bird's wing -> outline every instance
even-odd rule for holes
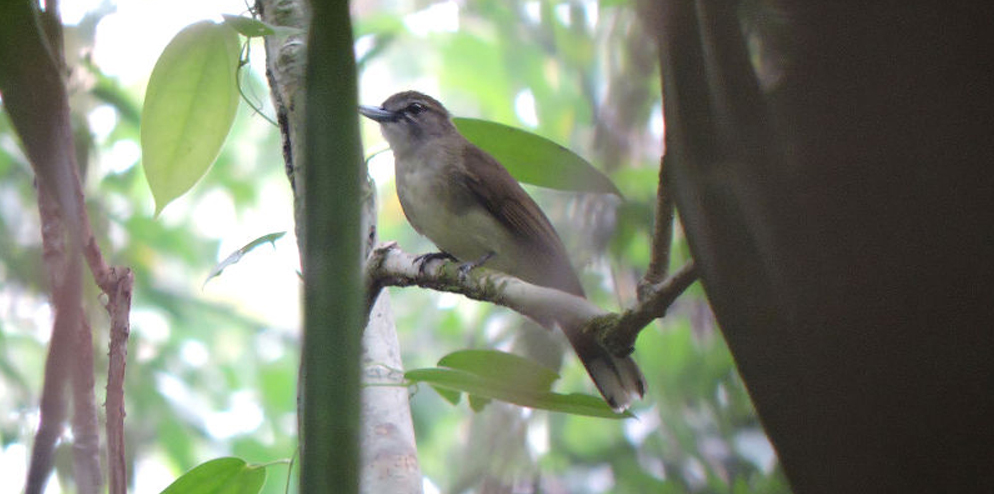
[[[466,186],[480,201],[515,237],[530,243],[536,254],[542,257],[542,266],[546,266],[543,280],[533,282],[583,296],[583,289],[570,263],[562,242],[549,220],[534,201],[498,161],[474,145],[464,146],[464,161],[482,164],[474,167],[474,176],[466,178]],[[514,186],[498,188],[492,187],[493,183],[508,183]]]

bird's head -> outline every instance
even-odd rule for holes
[[[438,101],[431,97],[415,91],[406,91],[391,95],[380,107],[360,105],[359,112],[363,115],[380,123],[383,136],[397,155],[402,155],[415,150],[424,144],[455,132],[449,113]]]

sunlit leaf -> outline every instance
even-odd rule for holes
[[[275,26],[257,19],[241,16],[226,14],[222,14],[225,23],[244,36],[249,37],[259,37],[277,34],[275,35],[286,36],[305,33],[302,29],[285,26]]]
[[[156,216],[171,201],[185,193],[205,174],[217,157],[232,125],[238,103],[236,72],[239,61],[238,34],[226,25],[204,21],[190,25],[178,33],[162,52],[151,74],[142,111],[141,140],[143,167],[156,204]]]
[[[255,494],[261,491],[266,479],[266,471],[264,466],[250,466],[243,459],[231,457],[224,457],[211,460],[201,464],[181,476],[165,489],[161,494]]]
[[[489,121],[466,118],[452,118],[455,125],[466,138],[490,154],[505,166],[512,175],[521,182],[560,190],[584,192],[610,193],[620,196],[620,192],[606,176],[581,157],[568,149],[545,138],[517,128]]]
[[[227,267],[239,262],[243,256],[261,245],[268,243],[275,247],[275,241],[284,236],[286,231],[272,233],[262,236],[250,242],[237,250],[216,265],[214,267],[205,279],[204,284],[211,279],[221,274]]]

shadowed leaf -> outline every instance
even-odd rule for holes
[[[560,394],[551,392],[549,388],[558,374],[536,363],[515,355],[491,350],[467,350],[448,355],[439,362],[440,367],[410,370],[404,374],[408,381],[423,382],[438,390],[446,390],[441,393],[448,402],[455,403],[459,400],[453,398],[453,392],[469,394],[471,408],[478,411],[490,400],[499,400],[527,407],[587,416],[609,418],[623,418],[634,417],[630,412],[616,413],[599,397],[581,394]]]
[[[493,350],[461,350],[449,354],[439,359],[438,366],[461,370],[472,373],[484,378],[513,382],[518,387],[522,389],[533,389],[539,391],[549,391],[554,381],[560,377],[556,372],[535,361],[510,353]]]
[[[454,124],[465,137],[498,160],[518,181],[549,188],[568,191],[604,193],[621,196],[620,192],[606,176],[581,157],[568,149],[545,138],[517,128],[489,121],[466,118],[453,118]]]

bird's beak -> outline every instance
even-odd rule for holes
[[[385,122],[396,121],[399,117],[399,112],[392,111],[379,107],[364,105],[359,105],[359,112],[363,115],[377,122]]]

